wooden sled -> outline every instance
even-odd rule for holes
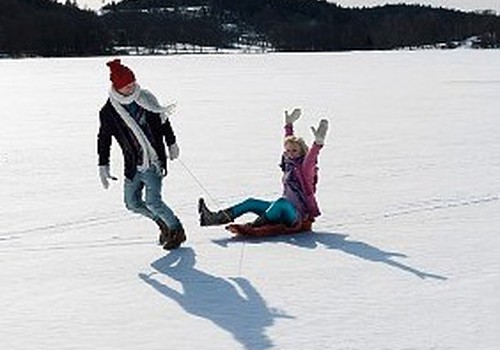
[[[311,231],[313,221],[305,220],[291,227],[287,226],[283,224],[273,224],[265,225],[258,227],[253,227],[250,223],[242,224],[231,224],[225,227],[229,231],[234,234],[239,236],[254,237],[266,237],[280,235],[294,234],[302,232],[306,232]]]

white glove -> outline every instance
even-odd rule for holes
[[[176,102],[169,104],[165,107],[165,111],[164,113],[168,116],[169,116],[175,113],[177,104]]]
[[[161,169],[160,172],[160,174],[162,178],[166,177],[168,173],[167,169]]]
[[[174,160],[178,158],[180,154],[180,150],[177,144],[175,143],[169,146],[168,145],[169,156],[170,160]]]
[[[160,167],[162,166],[156,165],[155,165],[156,173],[162,178],[166,177],[167,175],[167,169],[165,168]]]
[[[326,135],[328,128],[328,120],[324,119],[322,119],[319,124],[318,128],[317,129],[312,126],[311,127],[312,132],[315,138],[315,142],[320,145],[323,145],[326,137]]]
[[[286,112],[285,110],[285,123],[288,124],[292,124],[301,117],[301,109],[299,108],[295,108],[291,113],[290,115],[287,110]]]
[[[117,178],[111,175],[110,172],[109,165],[103,165],[99,166],[99,174],[101,182],[105,190],[106,189],[109,187],[109,183],[108,179],[115,180],[117,180]]]

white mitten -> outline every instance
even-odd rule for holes
[[[178,158],[180,154],[180,150],[177,144],[175,143],[169,146],[168,145],[169,156],[170,160],[174,160]]]
[[[99,174],[101,182],[105,190],[106,189],[109,187],[109,183],[108,179],[115,180],[117,180],[117,178],[111,175],[110,172],[109,165],[103,165],[99,166]]]
[[[300,108],[296,108],[290,113],[287,112],[289,111],[285,111],[285,123],[288,124],[292,124],[301,117],[301,110]]]
[[[315,138],[315,142],[320,145],[323,145],[325,140],[328,129],[328,120],[324,119],[322,119],[319,124],[319,125],[317,129],[312,126],[311,127],[312,132]]]
[[[168,117],[169,116],[175,113],[177,104],[175,101],[174,103],[168,104],[165,108],[165,113]]]
[[[161,177],[166,177],[168,173],[167,169],[161,169],[160,173]]]

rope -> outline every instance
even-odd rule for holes
[[[203,185],[202,183],[187,166],[183,161],[178,158],[177,160],[183,167],[186,171],[194,180],[206,194],[212,201],[212,202],[216,204],[218,210],[220,210],[221,205],[219,201],[213,196],[211,194]],[[242,267],[244,259],[245,247],[246,242],[244,240],[240,252],[240,257],[239,262],[238,273],[239,277],[241,277]],[[224,213],[225,215],[229,216],[225,211]]]
[[[245,246],[246,242],[244,240],[243,243],[241,247],[240,254],[239,264],[238,271],[238,276],[241,277],[242,277],[242,268],[244,257],[245,250]]]
[[[187,172],[195,181],[200,187],[215,204],[217,205],[218,209],[220,209],[220,202],[211,195],[211,194],[203,185],[193,173],[186,165],[183,161],[178,158],[177,160],[184,168]]]

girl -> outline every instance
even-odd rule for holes
[[[320,213],[315,195],[317,179],[317,161],[320,150],[323,146],[328,128],[328,122],[325,118],[320,121],[318,128],[311,127],[315,140],[310,150],[302,139],[293,134],[293,124],[301,115],[301,109],[294,109],[291,113],[285,112],[285,129],[284,150],[280,166],[283,172],[283,193],[282,197],[272,202],[253,198],[249,198],[229,208],[215,212],[210,211],[207,207],[203,198],[199,199],[198,211],[200,216],[200,226],[222,225],[231,222],[238,217],[249,212],[255,213],[259,217],[250,225],[257,227],[269,224],[283,224],[290,227],[300,226],[305,222],[311,223]]]

